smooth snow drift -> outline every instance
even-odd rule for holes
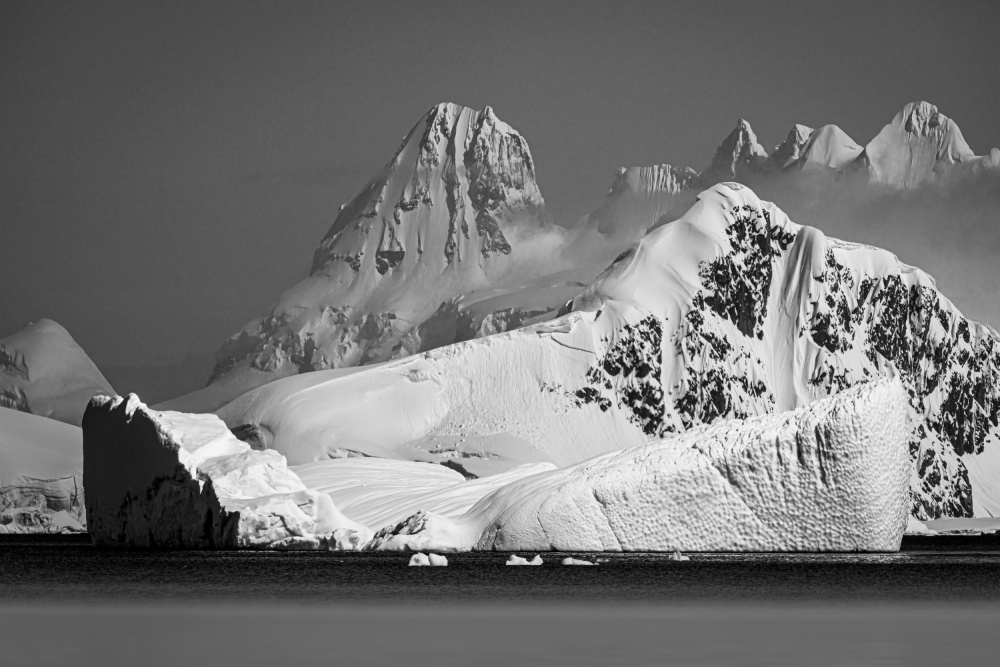
[[[0,340],[0,406],[51,418],[80,427],[83,413],[91,397],[100,394],[114,394],[113,389],[92,361],[62,326],[51,320],[43,319],[28,325],[17,333]]]
[[[80,428],[46,418],[9,409],[0,409],[0,533],[21,533],[83,531],[85,522],[84,491],[82,481],[82,437]]]
[[[191,548],[265,547],[295,549],[354,548],[371,537],[364,527],[343,517],[327,495],[310,490],[288,469],[282,456],[273,451],[254,451],[234,437],[217,417],[213,416],[150,411],[134,394],[126,398],[94,397],[84,417],[84,483],[89,531],[95,545]]]
[[[255,446],[277,449],[294,465],[353,455],[447,463],[465,474],[483,476],[531,462],[563,467],[702,424],[791,410],[881,376],[899,376],[907,390],[914,427],[908,442],[913,460],[910,501],[915,518],[996,514],[1000,509],[995,482],[1000,476],[1000,448],[996,443],[1000,413],[1000,338],[991,328],[968,321],[937,290],[931,277],[885,251],[826,238],[819,230],[794,224],[777,208],[738,184],[720,184],[701,194],[698,202],[683,218],[652,231],[572,302],[570,314],[543,323],[446,347],[348,374],[318,372],[282,379],[249,392],[218,412],[228,425]]]

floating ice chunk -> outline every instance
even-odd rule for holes
[[[562,565],[575,566],[591,566],[596,564],[587,560],[572,558],[574,557],[565,557],[561,562]]]
[[[411,556],[409,563],[409,566],[434,566],[439,567],[448,565],[448,561],[446,557],[432,553],[427,554],[421,553],[416,553]]]
[[[543,564],[543,561],[539,555],[537,555],[530,561],[515,554],[511,554],[505,565],[525,565],[538,566]]]

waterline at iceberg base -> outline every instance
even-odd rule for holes
[[[328,460],[290,468],[275,450],[255,450],[235,437],[217,416],[151,411],[134,396],[92,399],[84,418],[84,482],[89,530],[96,546],[203,548],[299,548],[356,550],[773,551],[897,551],[909,516],[907,494],[911,473],[907,397],[898,379],[882,378],[792,411],[719,423],[609,453],[558,469],[547,463],[522,465],[499,475],[470,480],[439,464],[371,458]]]

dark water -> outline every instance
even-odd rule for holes
[[[128,665],[338,663],[430,665],[855,664],[1000,664],[994,640],[1000,618],[1000,546],[994,538],[923,538],[906,541],[903,552],[891,554],[691,554],[690,562],[673,562],[658,554],[576,554],[602,563],[596,567],[564,567],[553,554],[542,567],[505,567],[506,554],[450,554],[448,568],[408,568],[406,555],[272,552],[148,552],[95,550],[85,539],[52,537],[0,538],[0,665],[41,664]]]

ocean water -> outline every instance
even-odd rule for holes
[[[407,555],[292,552],[177,552],[96,550],[83,538],[0,538],[0,665],[273,665],[277,664],[534,665],[661,665],[665,664],[818,665],[896,665],[997,664],[994,636],[1000,620],[1000,548],[989,538],[923,538],[908,540],[899,554],[690,554],[689,562],[673,562],[661,554],[575,554],[601,563],[595,567],[562,567],[556,554],[543,554],[543,567],[505,567],[506,554],[456,554],[447,568],[409,568]]]

